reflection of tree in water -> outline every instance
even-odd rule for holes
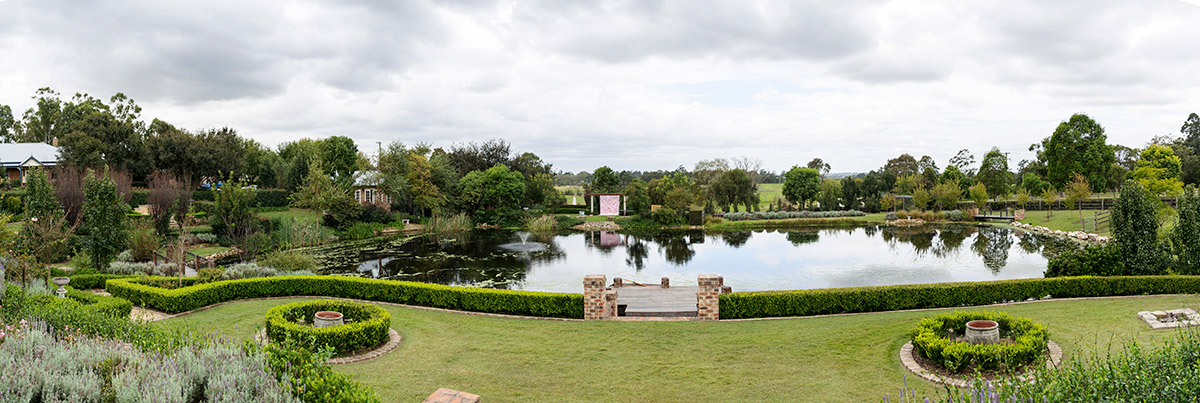
[[[868,237],[874,237],[879,230],[879,227],[875,226],[866,226],[868,227],[863,227],[864,232],[867,236]]]
[[[896,243],[906,243],[912,245],[914,252],[919,256],[925,255],[933,246],[933,239],[938,233],[929,227],[885,227],[880,230],[881,236],[890,247],[895,248]]]
[[[727,245],[736,248],[740,247],[750,240],[752,234],[751,231],[730,231],[722,234],[722,238]]]
[[[817,231],[788,231],[785,238],[794,245],[797,246],[804,244],[814,243],[819,241],[820,236]]]
[[[1030,242],[1037,242],[1040,246],[1041,255],[1048,260],[1052,260],[1060,254],[1072,250],[1080,250],[1084,245],[1070,239],[1030,233],[1027,233],[1026,236],[1035,240]],[[1029,253],[1037,252],[1036,250]],[[1022,237],[1023,242],[1025,237]]]
[[[626,244],[627,258],[625,259],[625,263],[639,272],[645,268],[645,262],[648,257],[648,248],[646,244],[641,238],[634,236],[628,236],[626,239]]]
[[[602,235],[604,231],[589,231],[585,233],[584,240],[586,246],[598,250],[603,255],[607,256],[611,254],[617,245],[603,245],[602,242],[604,238]]]
[[[1008,255],[1013,243],[1010,230],[992,227],[979,227],[978,233],[972,246],[972,249],[983,258],[984,263],[994,274],[999,272],[1007,263]]]
[[[661,231],[651,235],[651,239],[658,244],[659,251],[663,253],[666,260],[671,263],[677,265],[683,265],[690,261],[695,255],[695,251],[693,250],[689,241],[690,235],[683,231]],[[699,238],[703,238],[702,231]]]
[[[976,231],[973,227],[962,225],[947,225],[938,232],[938,237],[941,242],[941,246],[934,251],[935,255],[942,257],[946,256],[957,251],[968,236]]]

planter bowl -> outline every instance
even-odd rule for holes
[[[52,283],[61,287],[66,285],[70,283],[70,278],[66,277],[54,277],[51,281],[53,282]]]
[[[989,320],[974,320],[966,323],[966,341],[971,344],[993,344],[999,342],[999,326],[997,322]]]
[[[315,313],[313,322],[314,326],[319,328],[337,326],[344,324],[344,318],[342,313],[333,311],[320,311]]]

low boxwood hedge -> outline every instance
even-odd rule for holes
[[[72,287],[66,287],[67,290],[66,297],[75,300],[85,307],[112,317],[125,318],[129,318],[132,308],[132,303],[125,299],[94,294],[86,291],[80,291]]]
[[[414,282],[331,276],[283,276],[221,281],[194,285],[195,278],[184,278],[184,287],[172,289],[156,287],[149,284],[167,285],[180,280],[167,277],[143,277],[108,280],[106,290],[114,296],[129,300],[138,305],[170,313],[179,313],[222,302],[251,298],[293,296],[322,296],[386,302],[468,311],[544,317],[583,318],[583,296],[579,294],[515,291],[468,287],[460,287]]]
[[[916,328],[909,333],[916,352],[952,372],[963,372],[972,367],[984,370],[1014,370],[1031,363],[1040,358],[1048,345],[1048,335],[1044,326],[1035,323],[1030,319],[1014,317],[1003,313],[985,312],[954,312],[923,319]],[[980,319],[998,322],[1001,338],[1012,338],[1012,343],[981,344],[975,345],[949,337],[953,335],[964,335],[967,322]]]
[[[103,289],[107,280],[118,278],[128,278],[134,276],[124,275],[102,274],[82,274],[78,275],[67,275],[71,280],[69,284],[71,287],[82,290],[95,289]]]
[[[815,315],[983,305],[1050,297],[1059,298],[1167,294],[1200,294],[1200,276],[1131,276],[1097,277],[1084,276],[991,281],[801,290],[782,291],[736,292],[719,296],[719,314],[722,319],[732,319]]]
[[[338,300],[314,300],[281,305],[271,308],[266,315],[266,335],[273,341],[291,340],[306,343],[311,341],[314,347],[328,346],[334,349],[337,355],[344,355],[385,344],[389,339],[390,315],[385,309],[371,304]],[[345,325],[320,328],[311,326],[314,316],[317,311],[335,311],[343,314]],[[307,324],[299,324],[300,320]]]

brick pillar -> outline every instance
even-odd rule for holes
[[[698,310],[697,317],[701,320],[719,320],[719,296],[721,293],[723,285],[723,277],[712,274],[700,274],[698,278],[697,306]]]
[[[586,275],[583,281],[584,291],[584,320],[599,320],[604,318],[605,297],[604,293],[606,286],[606,276],[593,274],[591,275]]]
[[[604,303],[602,313],[603,311],[602,319],[610,319],[618,317],[617,297],[618,295],[616,290],[609,289],[604,291]]]

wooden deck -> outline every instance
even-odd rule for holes
[[[1015,216],[991,215],[977,215],[973,218],[978,221],[988,221],[993,220],[1010,221],[1015,221]]]
[[[677,287],[663,288],[656,286],[641,287],[636,285],[617,288],[617,306],[625,305],[624,316],[631,317],[697,317],[697,297],[698,287]]]

